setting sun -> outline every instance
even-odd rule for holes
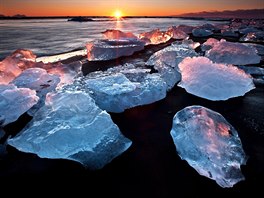
[[[122,18],[123,15],[121,11],[120,10],[116,10],[113,15],[118,21],[120,18]]]

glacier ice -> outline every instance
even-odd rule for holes
[[[208,23],[202,25],[198,28],[202,28],[206,30],[215,31],[219,30],[218,27],[212,24]]]
[[[183,31],[179,29],[175,26],[170,27],[167,32],[167,33],[171,35],[172,38],[177,39],[188,39],[189,37],[189,35]]]
[[[2,61],[0,63],[0,84],[7,84],[11,81],[23,71],[18,67],[16,63],[11,57],[7,57]]]
[[[18,88],[14,85],[10,84],[11,85],[0,85],[0,114],[1,116],[0,125],[4,126],[8,124],[17,120],[21,115],[27,111],[38,102],[39,98],[36,96],[36,92],[37,91],[26,88]]]
[[[30,68],[25,70],[21,73],[21,74],[14,79],[11,83],[15,85],[19,88],[28,88],[36,91],[38,96],[41,97],[45,97],[45,95],[49,92],[53,91],[56,87],[59,82],[60,82],[60,78],[56,75],[48,74],[46,70],[39,68]]]
[[[6,57],[3,61],[0,62],[0,84],[7,84],[11,81],[23,71],[24,69],[32,67],[34,64],[36,57],[31,50],[20,49],[15,51],[10,55]]]
[[[60,81],[60,80],[59,76],[50,74],[48,74],[46,70],[39,68],[30,68],[25,70],[11,82],[11,83],[15,85],[19,88],[28,88],[32,90],[35,90],[39,99],[38,103],[31,108],[28,112],[29,115],[33,115],[40,107],[44,105],[46,94],[50,92],[55,90]]]
[[[123,32],[119,30],[111,29],[109,29],[101,33],[104,35],[105,39],[119,39],[132,38],[136,39],[137,38],[133,33],[129,32]]]
[[[158,29],[156,29],[149,32],[146,32],[139,34],[139,39],[140,39],[145,42],[147,43],[145,44],[152,44],[156,45],[157,44],[164,43],[171,39],[172,35],[169,32],[165,31],[161,31]]]
[[[32,51],[24,49],[20,49],[15,51],[11,54],[12,55],[7,56],[4,60],[0,62],[0,84],[7,84],[11,81],[23,71],[24,69],[32,67],[36,59],[36,57],[33,53]]]
[[[60,82],[57,87],[61,87],[66,84],[72,83],[75,77],[79,75],[82,75],[81,69],[82,65],[80,61],[73,62],[69,64],[63,64],[59,62],[55,63],[48,63],[46,64],[42,62],[36,62],[36,55],[34,55],[32,51],[28,50],[17,50],[8,56],[1,62],[0,63],[0,84],[7,84],[9,83],[15,78],[23,71],[30,68],[40,68],[45,69],[48,73],[52,74],[56,74],[60,76]]]
[[[163,79],[166,83],[167,85],[167,90],[169,90],[174,87],[174,86],[181,78],[181,76],[179,72],[178,65],[185,57],[190,57],[197,56],[197,54],[192,48],[192,42],[190,42],[191,46],[187,45],[190,43],[182,43],[184,44],[177,43],[173,43],[172,45],[165,48],[155,53],[150,57],[146,63],[146,65],[150,66],[154,66],[154,67],[160,74]]]
[[[132,142],[121,134],[119,128],[112,122],[110,115],[96,106],[94,101],[87,93],[79,91],[67,91],[64,90],[60,92],[47,94],[46,105],[41,108],[35,115],[28,125],[18,134],[14,137],[8,140],[8,144],[24,152],[34,153],[43,158],[60,159],[67,159],[76,161],[91,169],[97,169],[101,168],[129,148]]]
[[[124,56],[129,56],[133,54],[134,52],[139,51],[144,49],[145,43],[145,42],[132,38],[122,38],[124,39],[97,40],[90,42],[86,44],[87,52],[87,57],[89,61],[102,60],[109,60]]]
[[[186,33],[187,34],[191,34],[193,29],[196,27],[185,25],[179,25],[177,26],[176,26],[178,30],[180,30]]]
[[[243,43],[243,44],[252,48],[256,49],[257,54],[258,54],[260,57],[261,55],[263,60],[264,52],[264,45],[252,43]]]
[[[17,59],[19,61],[28,61],[35,62],[36,60],[36,56],[31,50],[23,49],[19,49],[15,51],[9,56],[13,58],[13,59]]]
[[[260,62],[261,58],[261,57],[257,55],[256,50],[256,49],[245,45],[240,43],[236,43],[228,42],[224,40],[220,40],[220,41],[214,44],[213,46],[210,50],[206,52],[205,56],[212,60],[213,61],[219,63],[224,63],[238,65],[258,64]]]
[[[194,42],[193,40],[189,39],[188,40],[176,41],[171,44],[172,46],[176,46],[189,49],[195,49],[201,45],[199,42]]]
[[[146,69],[136,68],[131,64],[126,64],[124,65],[115,67],[103,72],[101,71],[93,72],[82,78],[77,79],[71,87],[71,89],[78,89],[85,90],[90,93],[91,96],[99,107],[109,112],[115,112],[117,113],[122,112],[126,109],[141,105],[149,104],[165,98],[166,94],[166,83],[162,79],[159,74],[154,73],[149,75],[150,70]]]
[[[198,27],[192,30],[192,32],[193,36],[198,37],[206,37],[212,35],[213,33],[211,30],[200,27]]]
[[[82,72],[82,64],[80,61],[76,61],[68,64],[57,63],[51,64],[45,64],[41,67],[45,69],[46,69],[49,74],[53,74],[58,76],[60,77],[60,81],[58,85],[57,84],[57,88],[60,88],[65,85],[70,84],[78,77],[83,75]]]
[[[235,97],[242,96],[246,93],[255,88],[252,77],[236,67],[232,65],[218,64],[211,61],[205,57],[195,57],[191,58],[187,57],[179,64],[179,68],[182,76],[182,79],[178,86],[184,88],[187,92],[200,97],[215,101],[220,100],[226,100]]]
[[[240,38],[240,41],[253,42],[259,42],[264,43],[264,31],[259,31],[257,32],[251,32],[247,34]]]
[[[207,51],[213,48],[213,46],[217,44],[219,41],[217,39],[213,38],[208,38],[210,39],[206,39],[208,40],[202,44],[201,48],[203,51]]]
[[[216,181],[216,183],[222,187],[231,187],[236,184],[236,183],[245,179],[240,169],[240,165],[245,165],[247,160],[246,154],[243,150],[241,142],[237,132],[225,119],[223,116],[216,112],[201,106],[189,106],[176,113],[173,119],[173,125],[170,133],[172,137],[178,153],[182,160],[186,160],[190,166],[191,166],[200,174]]]

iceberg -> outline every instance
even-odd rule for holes
[[[162,99],[166,97],[166,83],[162,79],[158,73],[149,74],[150,70],[148,69],[135,68],[133,64],[128,64],[112,68],[111,68],[104,72],[100,71],[91,73],[84,77],[76,80],[73,85],[69,85],[72,90],[80,89],[90,93],[91,97],[95,100],[96,103],[100,108],[109,112],[113,112],[117,113],[122,112],[126,109],[141,105],[149,104],[157,101]]]
[[[192,30],[192,32],[193,36],[196,37],[207,37],[213,34],[213,32],[211,30],[200,27],[198,27]]]
[[[173,43],[172,45],[165,48],[155,53],[150,57],[146,63],[146,65],[150,66],[154,66],[154,70],[155,68],[160,74],[164,81],[166,82],[167,86],[167,90],[169,90],[174,87],[175,84],[181,80],[181,76],[179,72],[178,64],[186,57],[190,57],[197,56],[197,53],[191,48],[193,47],[191,42],[190,41],[191,46],[187,45],[190,43]]]
[[[188,40],[176,41],[171,44],[172,46],[176,46],[189,49],[195,49],[201,45],[199,42],[194,42],[193,40],[189,39]]]
[[[37,103],[39,99],[40,98],[36,96],[36,92],[37,91],[26,88],[18,88],[14,85],[10,84],[11,85],[0,85],[0,116],[1,114],[0,121],[0,126],[4,126],[17,120],[22,114],[26,112],[33,106]]]
[[[25,70],[31,68],[40,68],[45,69],[48,73],[52,74],[56,74],[60,76],[60,82],[57,87],[61,87],[66,84],[72,83],[74,78],[79,75],[82,75],[81,69],[82,65],[80,61],[78,61],[68,64],[63,64],[59,62],[55,63],[48,63],[46,64],[40,61],[41,62],[36,62],[36,55],[34,55],[32,51],[28,50],[16,50],[16,51],[11,54],[11,55],[6,57],[1,63],[0,61],[0,84],[7,84],[11,82],[13,80]]]
[[[44,97],[47,93],[55,90],[57,85],[60,81],[60,78],[56,75],[48,74],[46,70],[39,68],[30,68],[25,70],[11,82],[11,83],[15,85],[19,88],[28,88],[32,90],[35,90],[39,98],[40,97]]]
[[[33,53],[32,51],[24,49],[21,49],[14,51],[11,55],[7,56],[4,60],[0,62],[0,84],[7,84],[11,81],[23,71],[24,69],[29,68],[33,66],[36,59],[36,57]]]
[[[241,142],[237,132],[225,119],[223,116],[216,112],[201,106],[189,106],[176,113],[173,119],[173,125],[170,133],[172,137],[178,153],[182,160],[186,160],[190,166],[192,166],[200,175],[205,176],[216,181],[217,184],[224,188],[231,187],[240,181],[245,179],[240,169],[240,165],[245,165],[247,160],[246,154],[243,150]]]
[[[6,58],[0,62],[0,84],[7,84],[12,81],[15,77],[19,75],[22,71],[17,65],[15,61],[10,57],[8,57]]]
[[[110,39],[108,40],[115,39],[119,39],[132,38],[137,39],[137,38],[133,33],[129,32],[123,32],[119,30],[111,29],[109,29],[101,33],[104,35],[105,39]]]
[[[46,105],[41,108],[35,115],[31,122],[18,134],[14,137],[8,140],[8,144],[23,152],[34,153],[42,158],[61,159],[66,159],[76,161],[82,164],[89,169],[100,169],[129,148],[132,142],[121,134],[119,128],[113,122],[109,114],[99,109],[92,98],[87,93],[79,91],[63,91],[55,93],[48,93],[46,101]]]
[[[256,49],[257,54],[262,57],[263,61],[264,59],[264,45],[252,43],[243,43],[243,44],[252,48]]]
[[[133,54],[134,52],[139,51],[144,49],[145,44],[144,42],[137,39],[131,38],[124,38],[126,39],[121,39],[101,40],[96,40],[92,42],[90,42],[86,44],[87,52],[87,57],[89,61],[104,60],[109,60],[118,58],[124,56],[129,56]]]
[[[46,94],[55,90],[60,81],[60,80],[59,76],[50,74],[48,74],[46,70],[39,68],[30,68],[25,70],[11,82],[11,83],[15,85],[19,88],[28,88],[32,90],[35,90],[37,95],[39,99],[38,103],[27,112],[30,115],[34,115],[34,114],[40,107],[44,105]]]
[[[212,60],[213,61],[219,63],[224,63],[237,65],[241,65],[256,64],[260,63],[261,57],[257,55],[256,49],[245,45],[240,43],[236,43],[228,42],[224,40],[222,40],[219,42],[214,44],[213,46],[210,50],[206,52],[205,56]]]
[[[0,62],[0,84],[7,84],[10,82],[17,76],[25,69],[32,67],[33,67],[36,57],[31,50],[20,49],[15,51],[10,55],[6,57],[3,61]]]
[[[180,30],[186,33],[187,34],[191,34],[193,29],[196,27],[185,25],[179,25],[177,26],[176,26],[178,30]]]
[[[146,32],[139,34],[139,39],[140,39],[145,42],[147,43],[145,44],[151,44],[156,45],[162,43],[164,43],[170,40],[172,36],[169,32],[161,31],[158,29],[156,29],[149,32]]]
[[[9,56],[12,58],[18,61],[24,61],[35,62],[36,60],[36,56],[31,50],[23,49],[19,49],[15,51]]]
[[[257,42],[264,43],[264,31],[260,31],[256,32],[250,32],[245,35],[239,39],[241,40],[239,41],[252,42]]]
[[[211,61],[205,57],[195,57],[191,58],[187,57],[179,64],[179,68],[181,73],[182,79],[178,86],[184,88],[187,92],[205,99],[216,101],[221,100],[226,100],[235,97],[242,96],[246,93],[255,88],[252,77],[236,67],[232,65],[218,64]]]
[[[45,64],[43,68],[46,69],[49,74],[51,74],[59,76],[60,80],[59,84],[57,86],[57,90],[65,85],[72,84],[75,79],[76,78],[82,76],[82,64],[80,61],[76,61],[68,64],[63,64],[59,63],[55,64]]]
[[[189,35],[183,31],[179,29],[175,26],[173,26],[169,28],[167,32],[167,33],[171,35],[172,38],[181,40],[186,39],[190,38],[189,37]]]
[[[204,24],[201,26],[199,27],[201,28],[212,31],[216,31],[220,29],[218,27],[213,25],[214,24],[207,23],[205,24]]]
[[[219,41],[218,40],[213,38],[209,38],[208,40],[207,38],[207,41],[203,43],[201,47],[202,51],[207,51],[213,48],[215,44],[216,45]]]

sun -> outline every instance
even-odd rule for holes
[[[113,16],[117,19],[115,20],[120,20],[121,19],[123,15],[121,11],[120,10],[116,10],[113,14]]]

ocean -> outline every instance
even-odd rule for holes
[[[166,30],[171,26],[176,26],[181,24],[193,26],[201,25],[207,23],[227,23],[222,21],[195,20],[174,18],[130,18],[120,21],[109,20],[109,18],[94,18],[95,21],[87,22],[73,22],[66,19],[38,19],[16,20],[0,20],[0,61],[17,49],[30,49],[39,57],[63,53],[77,49],[84,48],[86,43],[95,39],[103,38],[101,32],[102,32],[108,29],[118,29],[127,32],[131,32],[137,35],[137,34],[159,28],[161,30]]]

